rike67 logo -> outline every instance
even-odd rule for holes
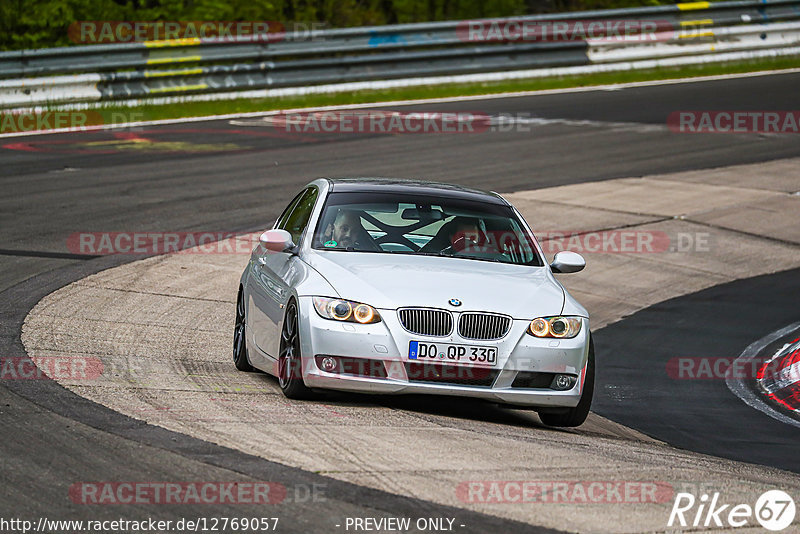
[[[668,527],[735,527],[754,526],[753,519],[766,529],[772,531],[782,531],[791,525],[795,517],[796,509],[794,501],[790,495],[780,490],[770,490],[762,494],[756,501],[754,506],[745,503],[733,505],[721,502],[720,495],[717,491],[712,495],[704,494],[698,499],[691,493],[677,493],[668,521]]]

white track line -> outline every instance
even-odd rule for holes
[[[800,361],[789,366],[774,370],[772,376],[769,381],[764,377],[761,381],[762,386],[768,393],[772,393],[793,385],[800,381]],[[769,368],[770,364],[776,360],[800,348],[800,342],[792,344],[787,343],[776,352],[763,366]],[[777,380],[774,375],[778,375]]]
[[[750,407],[754,408],[779,421],[800,428],[800,421],[787,416],[774,409],[761,398],[745,386],[743,378],[734,377],[733,369],[744,369],[746,364],[753,360],[768,345],[800,327],[800,321],[780,329],[749,345],[728,369],[726,376],[726,384],[731,391]]]

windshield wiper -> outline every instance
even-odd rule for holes
[[[395,250],[382,250],[378,253],[392,254],[411,255],[437,257],[441,257],[463,259],[471,259],[481,261],[486,261],[505,264],[515,264],[512,262],[507,262],[499,259],[487,257],[480,257],[468,255],[458,255],[445,253],[444,251],[434,252],[405,251]],[[322,250],[351,250],[338,247],[336,248],[327,248]]]
[[[442,252],[444,251],[439,251],[441,252],[414,252],[411,254],[426,256],[448,257],[452,257],[449,255]]]
[[[500,263],[509,263],[495,258],[466,255],[450,254],[443,251],[435,252],[416,252],[394,251],[388,251],[386,252],[396,253],[416,255],[425,256],[442,257],[464,259],[472,259],[482,261],[488,261]]]

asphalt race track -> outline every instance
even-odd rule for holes
[[[379,109],[459,110],[536,118],[529,128],[462,135],[309,134],[276,132],[253,119],[156,126],[133,130],[0,138],[0,179],[4,193],[0,201],[0,357],[25,356],[20,337],[24,317],[46,295],[85,276],[140,258],[135,256],[82,257],[67,248],[67,237],[79,231],[252,231],[268,227],[297,189],[314,177],[348,175],[418,177],[508,192],[800,157],[800,145],[793,135],[677,135],[666,128],[666,116],[677,110],[794,110],[800,74],[783,74],[694,83],[472,101]],[[0,486],[0,516],[114,518],[143,509],[134,505],[84,509],[64,497],[75,480],[274,480],[299,491],[324,481],[329,498],[320,504],[296,497],[278,510],[285,532],[325,531],[331,517],[452,516],[468,532],[545,531],[528,524],[339,481],[143,423],[86,400],[50,380],[4,380],[0,382],[0,454],[6,483]],[[797,319],[798,270],[718,286],[650,307],[596,332],[600,383],[616,386],[598,390],[593,411],[679,448],[800,473],[796,450],[800,429],[773,420],[735,398],[721,380],[672,382],[662,370],[672,356],[737,356],[750,343]],[[150,517],[256,515],[256,507],[185,506],[178,513],[168,506],[145,510]]]
[[[606,385],[605,394],[598,396],[593,406],[593,411],[679,447],[717,456],[778,467],[800,473],[800,459],[797,455],[797,445],[800,441],[800,429],[770,418],[746,405],[729,391],[723,377],[681,379],[662,371],[672,358],[721,358],[738,354],[754,340],[797,320],[798,314],[796,303],[800,297],[800,270],[794,270],[729,283],[655,305],[601,330],[596,334],[596,349],[603,357],[603,365],[599,366],[598,381]]]

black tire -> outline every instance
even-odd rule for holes
[[[557,427],[577,427],[584,423],[589,413],[593,395],[595,376],[595,358],[593,341],[590,336],[588,360],[584,386],[580,400],[577,406],[561,413],[550,413],[542,412],[538,414],[540,419],[545,425]]]
[[[297,303],[293,300],[288,303],[281,331],[280,349],[278,363],[278,381],[283,394],[289,399],[309,399],[312,395],[312,391],[304,384],[302,376],[302,367],[301,348],[298,319]]]
[[[255,370],[250,364],[247,351],[246,338],[245,303],[242,289],[240,286],[237,298],[236,313],[233,342],[233,358],[234,364],[237,370],[245,372],[251,372]]]

